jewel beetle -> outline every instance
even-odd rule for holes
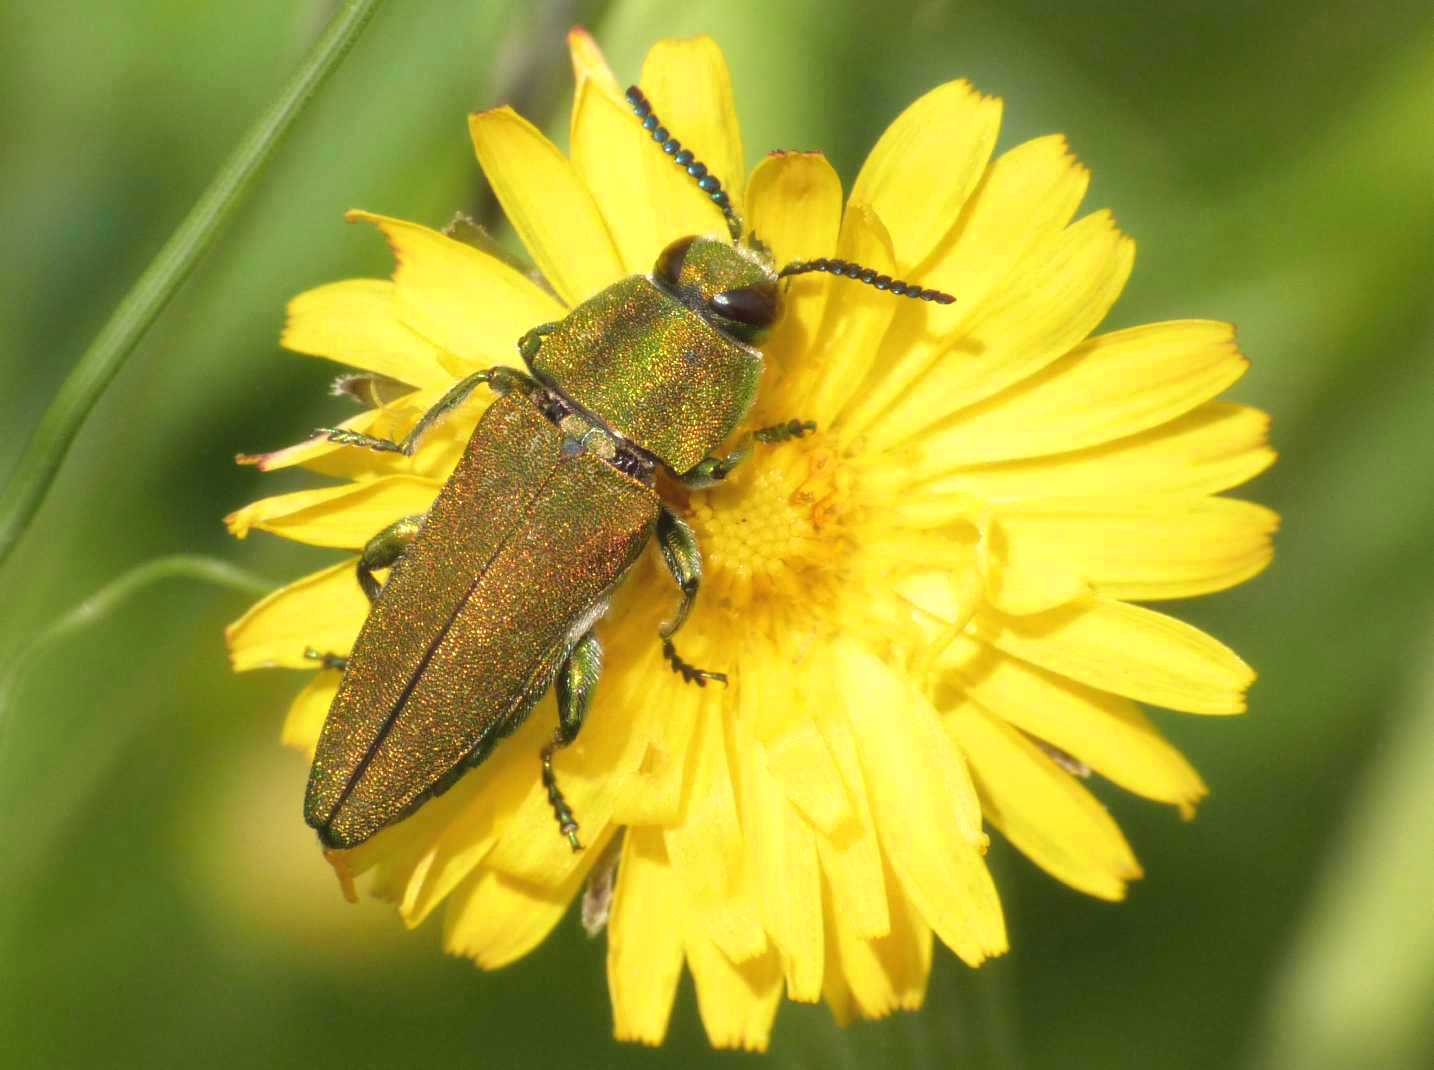
[[[559,724],[539,756],[540,774],[562,836],[580,850],[579,825],[553,773],[553,755],[576,738],[591,703],[603,660],[594,629],[616,587],[654,537],[677,586],[679,606],[657,635],[670,666],[689,683],[727,682],[723,673],[694,667],[678,655],[673,640],[695,603],[703,570],[694,531],[659,497],[658,470],[695,489],[724,479],[758,442],[778,443],[814,429],[798,418],[746,434],[728,454],[714,452],[732,435],[756,399],[763,363],[758,344],[782,314],[781,278],[814,271],[841,275],[899,296],[947,304],[955,298],[840,260],[819,259],[775,267],[769,250],[744,231],[719,180],[661,124],[643,93],[632,86],[626,98],[655,143],[723,212],[731,238],[681,235],[663,250],[650,274],[620,280],[576,307],[562,320],[532,328],[517,343],[526,371],[504,366],[477,372],[456,384],[399,442],[329,427],[315,432],[339,444],[412,455],[424,433],[484,385],[499,395],[478,423],[457,465],[427,514],[399,520],[371,538],[357,560],[357,581],[373,604],[348,656],[312,654],[343,674],[318,742],[306,791],[305,818],[327,848],[355,847],[446,789],[518,727],[551,686],[556,691]],[[381,586],[374,572],[391,569]]]

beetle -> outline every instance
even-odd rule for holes
[[[398,442],[331,427],[314,432],[342,445],[413,455],[423,434],[485,384],[499,395],[478,423],[458,464],[426,515],[402,518],[373,537],[362,550],[355,573],[372,607],[348,657],[309,652],[343,674],[315,751],[304,803],[305,818],[327,848],[355,847],[443,791],[516,729],[551,686],[557,691],[558,725],[539,755],[541,778],[561,834],[579,851],[579,825],[556,780],[553,755],[576,739],[592,701],[603,658],[594,630],[618,584],[654,537],[680,594],[676,612],[658,631],[666,660],[689,684],[726,683],[725,674],[692,666],[678,655],[673,640],[692,610],[702,578],[701,554],[693,531],[659,496],[655,477],[660,468],[687,487],[707,487],[726,477],[758,442],[780,443],[815,429],[798,418],[747,434],[729,454],[716,453],[753,406],[762,370],[761,340],[781,315],[780,279],[808,272],[829,271],[901,296],[948,304],[955,298],[839,260],[804,261],[776,269],[769,251],[755,237],[742,241],[742,225],[719,181],[661,124],[644,94],[634,85],[626,98],[653,140],[723,212],[731,239],[688,235],[669,243],[649,274],[623,279],[580,304],[561,320],[532,328],[517,343],[526,371],[503,366],[476,372],[458,383]],[[381,586],[374,572],[391,569]]]

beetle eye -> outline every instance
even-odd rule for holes
[[[671,242],[658,257],[654,269],[654,274],[658,281],[671,288],[677,287],[683,263],[690,247],[695,240],[695,236],[687,236]]]
[[[710,304],[713,311],[725,318],[753,328],[764,329],[774,325],[781,310],[777,286],[769,281],[753,285],[719,293],[712,298]]]

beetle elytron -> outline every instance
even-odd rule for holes
[[[611,285],[557,322],[533,328],[517,343],[528,372],[502,366],[477,373],[456,384],[399,443],[330,427],[317,431],[336,443],[412,455],[423,433],[484,383],[500,395],[482,417],[453,473],[426,516],[403,518],[368,541],[357,563],[357,578],[373,607],[348,657],[322,656],[344,674],[318,743],[306,793],[305,817],[327,847],[354,847],[447,788],[519,726],[550,685],[556,688],[560,723],[540,755],[541,775],[561,833],[579,850],[578,824],[553,775],[552,755],[578,735],[601,669],[601,651],[593,630],[612,592],[654,535],[681,594],[678,610],[658,633],[668,662],[689,682],[700,685],[726,676],[689,665],[672,643],[694,603],[701,578],[701,557],[693,532],[658,496],[654,478],[659,465],[688,487],[707,486],[726,477],[756,441],[779,442],[814,429],[799,419],[754,432],[727,456],[713,453],[747,414],[758,388],[763,359],[755,346],[780,317],[780,278],[813,271],[837,273],[891,293],[946,304],[955,299],[840,260],[814,260],[775,269],[769,253],[753,238],[741,245],[742,228],[719,181],[661,125],[642,92],[633,86],[626,97],[654,140],[724,212],[732,240],[683,236],[664,249],[650,276],[634,276]],[[373,572],[392,568],[381,588]]]

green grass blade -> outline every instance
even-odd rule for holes
[[[87,414],[147,330],[202,257],[310,98],[349,51],[383,0],[347,0],[275,103],[252,128],[190,212],[113,313],[55,395],[20,458],[0,498],[0,562],[4,561],[29,525]]]

